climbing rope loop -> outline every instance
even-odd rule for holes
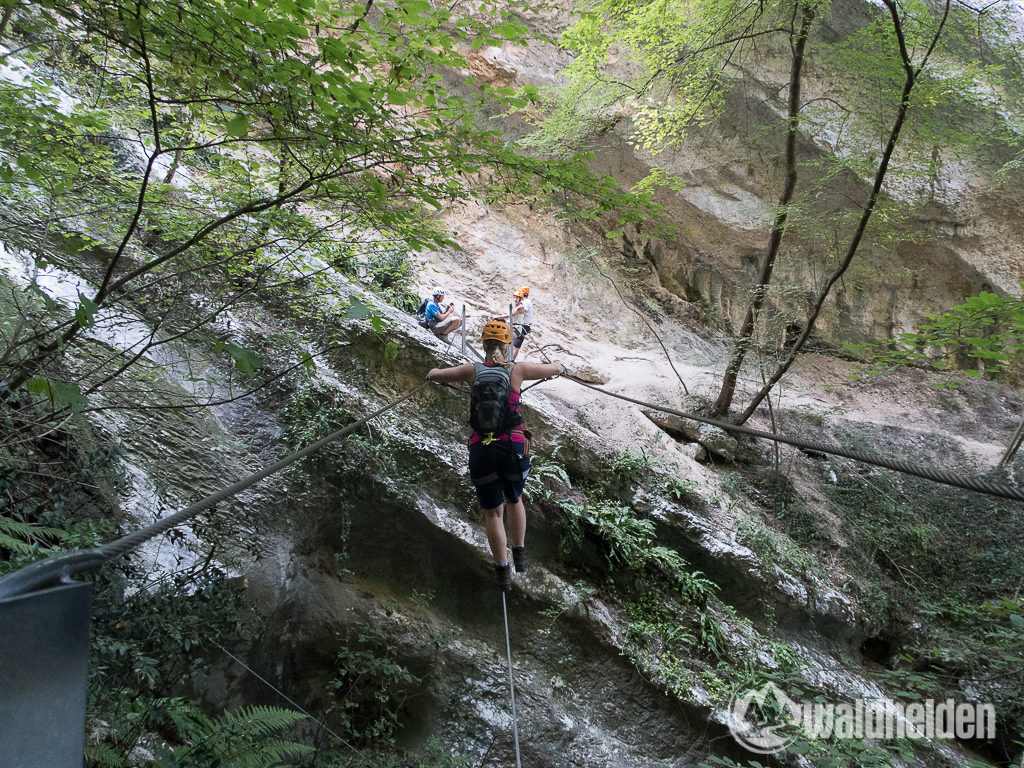
[[[603,389],[569,375],[568,379],[579,385],[618,399],[682,418],[711,425],[733,433],[759,438],[790,445],[804,450],[849,458],[860,462],[929,480],[941,484],[1017,501],[1024,501],[1024,490],[1010,485],[976,477],[967,477],[942,469],[925,466],[899,459],[879,456],[873,453],[790,437],[752,428],[720,421],[643,401]]]

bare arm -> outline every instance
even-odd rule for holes
[[[562,374],[565,369],[563,365],[558,362],[546,363],[538,363],[522,362],[515,365],[512,370],[510,383],[513,391],[519,391],[522,381],[542,379]]]
[[[425,377],[429,380],[440,383],[452,383],[456,382],[471,383],[475,375],[475,366],[471,363],[466,363],[458,366],[446,368],[435,368],[430,370]]]

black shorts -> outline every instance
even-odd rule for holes
[[[530,332],[531,328],[530,324],[514,327],[515,337],[513,345],[516,349],[521,347],[526,335]]]
[[[507,440],[499,440],[486,445],[481,441],[470,445],[468,467],[481,507],[485,509],[492,509],[502,506],[503,500],[513,503],[519,500],[530,468],[530,459],[522,455],[524,444]]]

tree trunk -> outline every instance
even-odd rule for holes
[[[1000,460],[997,466],[1004,466],[1012,461],[1024,440],[1024,419],[1022,419],[1004,454]]]
[[[173,158],[163,182],[165,184],[171,184],[174,178],[180,162],[183,152],[183,148],[179,147],[175,149]]]
[[[792,200],[797,180],[796,143],[800,112],[801,76],[806,42],[810,26],[815,16],[814,7],[803,3],[801,27],[792,44],[792,55],[789,87],[788,128],[785,152],[786,163],[785,182],[772,228],[768,249],[761,263],[756,285],[754,289],[742,324],[737,336],[735,349],[723,377],[719,395],[712,408],[712,415],[721,415],[728,412],[734,396],[737,379],[752,338],[758,313],[763,303],[772,275],[775,261],[780,248],[788,216],[788,205]]]
[[[2,39],[6,33],[10,21],[13,15],[14,10],[13,6],[4,7],[0,15],[0,39]]]
[[[862,211],[862,215],[842,261],[833,272],[818,295],[806,319],[803,331],[786,358],[776,369],[735,422],[742,425],[753,413],[775,385],[789,369],[809,337],[822,307],[832,288],[845,272],[854,258],[878,199],[891,157],[896,146],[910,105],[910,97],[918,77],[939,39],[949,11],[950,0],[946,0],[944,15],[929,48],[918,67],[914,67],[907,49],[902,25],[894,0],[882,0],[890,12],[894,32],[898,41],[905,74],[905,80],[898,112],[891,129],[885,149],[876,171],[873,187]]]

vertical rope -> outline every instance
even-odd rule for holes
[[[506,642],[509,679],[509,686],[511,702],[516,762],[516,767],[521,768],[519,739],[513,677],[509,629],[508,624],[506,600],[504,591],[502,591],[502,601]]]

